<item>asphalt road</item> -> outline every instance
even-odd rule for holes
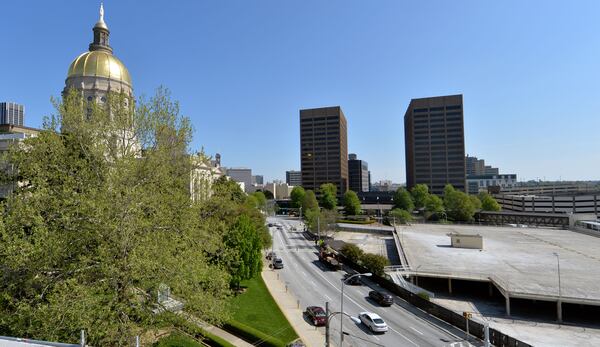
[[[395,304],[390,307],[382,307],[368,298],[368,291],[379,288],[376,284],[368,283],[361,286],[344,285],[344,312],[353,317],[343,316],[344,346],[384,346],[388,347],[403,346],[432,346],[465,347],[471,345],[456,336],[460,333],[455,329],[415,309],[404,301],[395,296]],[[301,229],[299,221],[280,217],[269,217],[268,222],[281,224],[283,228],[279,230],[274,227],[270,228],[273,235],[273,249],[284,261],[284,269],[278,270],[280,278],[287,284],[288,288],[299,301],[302,308],[313,305],[325,307],[325,302],[329,302],[329,307],[332,312],[340,312],[340,305],[342,278],[346,271],[330,271],[319,262],[317,249],[313,241],[308,241]],[[356,317],[363,311],[375,312],[386,321],[389,328],[386,334],[372,334]],[[340,315],[336,315],[330,322],[330,333],[332,345],[340,346]]]

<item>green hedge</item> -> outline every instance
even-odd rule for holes
[[[258,344],[260,341],[260,346],[273,347],[284,347],[287,345],[280,340],[274,337],[265,334],[258,330],[239,322],[232,320],[223,325],[223,329],[252,344]]]

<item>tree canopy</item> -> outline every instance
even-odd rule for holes
[[[321,196],[320,201],[322,207],[329,210],[334,210],[337,206],[337,188],[334,184],[330,183],[325,183],[320,186],[320,192]]]
[[[478,195],[481,202],[481,209],[485,211],[500,211],[501,207],[499,203],[488,193],[482,193]]]
[[[414,206],[417,210],[418,209],[424,208],[428,198],[430,196],[428,188],[429,187],[425,184],[416,184],[411,190],[411,194],[414,202]]]
[[[394,219],[396,223],[405,224],[413,220],[412,214],[406,210],[395,208],[389,212],[390,217]]]
[[[296,208],[300,208],[302,206],[304,198],[306,194],[306,193],[303,187],[299,186],[295,186],[292,190],[290,194],[291,201],[292,207]]]
[[[12,147],[6,158],[15,168],[5,180],[20,183],[2,205],[0,212],[0,329],[5,335],[30,336],[46,340],[76,342],[81,328],[87,330],[90,345],[129,345],[135,336],[152,327],[160,317],[150,314],[156,305],[156,290],[161,283],[168,285],[173,295],[185,301],[185,310],[204,320],[217,323],[227,318],[231,278],[243,278],[256,269],[256,258],[235,260],[232,255],[238,233],[251,240],[250,257],[270,242],[261,213],[244,205],[245,195],[235,183],[221,179],[213,186],[214,196],[204,203],[190,200],[189,184],[191,163],[188,148],[192,132],[189,120],[179,113],[179,107],[166,89],[159,89],[150,100],[139,99],[134,110],[121,94],[108,94],[106,105],[87,104],[76,91],[69,92],[57,105],[57,114],[47,119],[39,136],[25,139],[21,145]]]
[[[468,221],[472,220],[475,212],[475,207],[472,201],[466,193],[456,190],[452,185],[448,184],[444,190],[444,203],[447,213],[448,217],[454,220],[459,221]]]
[[[361,212],[361,204],[359,199],[357,195],[354,191],[348,190],[344,195],[344,203],[345,211],[346,215],[359,215]]]
[[[318,210],[319,208],[315,193],[311,190],[307,190],[304,197],[302,204],[303,209],[304,213],[308,212],[308,210]]]
[[[396,208],[402,209],[411,212],[414,208],[414,204],[410,193],[405,189],[401,187],[396,190],[393,196],[393,201],[395,209]]]

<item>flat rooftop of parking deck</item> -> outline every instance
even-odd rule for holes
[[[472,279],[478,278],[485,279],[490,277],[514,297],[549,300],[558,296],[558,279],[557,258],[553,253],[560,254],[561,290],[563,302],[574,302],[587,304],[600,305],[600,238],[565,230],[534,228],[522,228],[479,226],[416,224],[398,228],[398,236],[401,240],[411,269],[418,269],[418,276],[446,277]],[[483,236],[483,250],[455,248],[451,248],[449,233],[472,234],[479,234]]]

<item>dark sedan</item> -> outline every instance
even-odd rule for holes
[[[382,306],[391,306],[394,302],[393,297],[389,294],[385,293],[381,291],[370,291],[369,293],[369,297],[373,300],[380,304]]]

